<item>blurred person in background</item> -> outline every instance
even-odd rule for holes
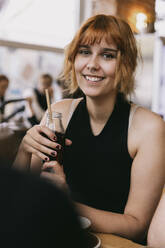
[[[24,91],[23,96],[26,97],[27,100],[25,108],[26,114],[25,114],[29,122],[30,126],[32,126],[38,124],[41,120],[47,108],[47,104],[46,100],[45,89],[48,89],[49,95],[52,103],[53,102],[56,100],[61,99],[60,90],[58,87],[53,88],[53,78],[50,74],[46,73],[40,76],[36,87],[34,88],[28,89]]]
[[[130,96],[133,92],[135,85],[134,78],[138,60],[138,51],[135,37],[128,23],[117,17],[109,15],[96,15],[88,19],[80,28],[71,42],[66,48],[64,66],[63,77],[67,83],[71,93],[75,92],[79,87],[85,97],[74,99],[65,99],[52,105],[52,110],[62,113],[65,132],[65,137],[70,140],[64,150],[62,167],[57,161],[50,161],[49,155],[56,157],[60,148],[57,138],[53,132],[45,126],[46,114],[42,119],[41,123],[29,129],[22,141],[15,161],[16,167],[25,170],[30,168],[32,172],[48,178],[63,188],[67,188],[71,192],[71,196],[80,214],[90,219],[92,223],[92,230],[96,232],[116,234],[140,243],[146,243],[146,235],[153,215],[161,195],[165,180],[165,126],[161,117],[147,109],[130,102]],[[45,169],[53,167],[54,173],[46,172]]]
[[[0,111],[0,121],[2,120],[5,114],[5,107],[4,102],[5,104],[5,98],[6,92],[8,88],[9,84],[9,80],[7,76],[2,74],[0,74],[0,108],[1,106]]]
[[[22,119],[23,117],[23,112],[25,108],[23,104],[17,104],[18,102],[22,102],[26,100],[27,99],[21,98],[13,98],[8,95],[10,94],[7,94],[7,90],[10,82],[8,77],[6,75],[2,74],[0,74],[0,122],[4,122],[6,123],[10,121],[15,121],[17,118]],[[20,117],[19,115],[20,112]]]

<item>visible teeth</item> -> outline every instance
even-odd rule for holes
[[[90,81],[97,82],[103,79],[101,78],[103,77],[95,77],[85,76],[86,79]]]

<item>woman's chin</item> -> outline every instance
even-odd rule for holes
[[[97,97],[101,95],[100,93],[101,92],[95,89],[82,89],[83,92],[86,96],[91,97]]]

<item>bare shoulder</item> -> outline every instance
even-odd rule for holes
[[[131,155],[134,156],[138,148],[139,147],[143,144],[150,145],[154,143],[160,144],[163,146],[165,142],[165,123],[163,119],[156,113],[155,113],[148,109],[143,107],[138,107],[135,112],[132,121],[129,131],[128,140],[128,144]]]
[[[137,130],[141,130],[139,131],[147,133],[152,131],[153,132],[164,132],[165,130],[165,123],[163,119],[156,113],[146,108],[142,107],[138,107],[134,115],[132,122],[132,127],[136,129]]]

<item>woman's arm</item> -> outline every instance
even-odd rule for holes
[[[165,179],[165,155],[164,151],[165,143],[165,124],[159,117],[149,113],[140,113],[140,111],[137,115],[134,125],[131,128],[128,141],[128,145],[129,151],[135,154],[134,156],[131,173],[131,182],[128,200],[123,214],[114,213],[105,211],[97,210],[79,203],[75,203],[81,215],[88,217],[91,221],[93,230],[98,232],[111,233],[118,235],[137,241],[142,240],[146,235],[150,222],[160,198]],[[139,119],[138,114],[141,118]]]
[[[148,241],[148,245],[153,247],[156,248],[164,248],[165,246],[165,236],[164,232],[165,222],[165,192],[164,192],[161,198],[159,203],[152,220],[149,228],[147,240]]]
[[[12,166],[12,168],[18,169],[20,170],[24,170],[28,171],[30,169],[31,157],[31,153],[26,152],[25,148],[24,150],[24,145],[22,141],[17,152],[15,160]]]

